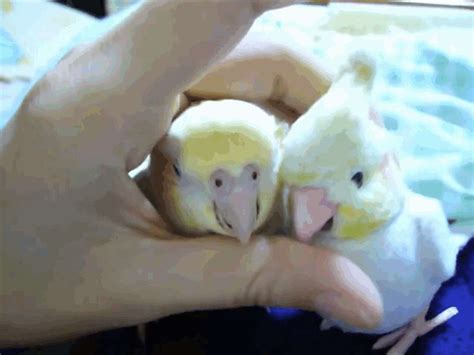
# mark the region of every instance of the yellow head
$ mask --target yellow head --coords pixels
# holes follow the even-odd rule
[[[400,209],[403,201],[401,189],[402,184],[395,163],[388,134],[382,125],[377,120],[370,104],[370,95],[375,68],[370,59],[358,53],[351,58],[328,92],[304,115],[294,123],[284,141],[284,156],[281,169],[282,180],[290,189],[290,207],[293,213],[293,225],[298,238],[307,242],[318,230],[330,230],[334,236],[344,238],[362,238],[368,236],[389,221]]]
[[[167,136],[156,146],[151,158],[152,181],[155,186],[155,200],[159,201],[160,210],[181,232],[198,234],[207,233],[215,233],[236,237],[242,242],[246,242],[254,231],[264,224],[272,208],[278,188],[278,171],[281,158],[281,142],[285,126],[277,123],[274,117],[252,104],[235,100],[223,100],[221,101],[206,101],[185,111],[172,125]]]

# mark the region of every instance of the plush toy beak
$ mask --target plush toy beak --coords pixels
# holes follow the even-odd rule
[[[305,187],[301,188],[295,188],[291,191],[293,222],[294,229],[297,239],[303,242],[309,242],[315,233],[321,230],[326,223],[335,215],[337,209],[337,205],[327,200],[327,195],[325,190],[321,188]]]
[[[224,225],[229,234],[235,237],[243,244],[247,243],[249,240],[255,227],[256,220],[257,196],[255,189],[244,187],[234,189],[228,196],[227,203],[218,204],[219,213],[222,219],[221,223]]]

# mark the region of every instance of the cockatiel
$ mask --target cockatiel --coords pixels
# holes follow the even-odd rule
[[[381,293],[384,309],[383,318],[377,328],[369,332],[376,335],[396,331],[383,337],[373,346],[375,350],[395,344],[388,354],[403,354],[417,338],[456,314],[458,309],[451,307],[432,320],[424,321],[431,300],[443,282],[453,276],[458,252],[468,241],[469,237],[450,232],[445,215],[438,201],[412,192],[404,183],[388,134],[371,108],[370,97],[375,70],[374,61],[362,52],[352,54],[327,93],[293,124],[284,141],[284,155],[281,168],[281,177],[287,188],[293,234],[301,241],[330,248],[349,258],[371,277]],[[337,319],[329,319],[322,322],[322,330],[334,325],[346,331],[368,333],[367,330],[352,328]]]
[[[172,124],[167,135],[160,141],[151,154],[149,172],[150,191],[152,202],[167,222],[183,235],[212,233],[234,237],[244,244],[248,241],[253,232],[264,226],[277,202],[280,189],[278,173],[281,160],[282,141],[288,129],[288,124],[277,119],[256,105],[247,102],[235,100],[203,101],[185,110]]]
[[[164,219],[163,222],[184,235],[215,233],[237,238],[241,243],[246,243],[254,231],[264,228],[264,232],[269,233],[282,227],[284,222],[279,218],[278,212],[282,213],[281,186],[278,175],[282,153],[282,141],[289,128],[287,123],[268,113],[257,105],[237,100],[221,100],[219,101],[204,101],[185,110],[172,124],[167,135],[157,145],[150,156],[130,174],[144,194],[156,208]],[[138,325],[138,336],[144,345],[146,336],[145,325]],[[273,111],[276,115],[289,116],[268,107],[266,111]],[[178,106],[186,98],[182,97],[176,102]],[[180,112],[183,107],[176,107],[175,111]]]

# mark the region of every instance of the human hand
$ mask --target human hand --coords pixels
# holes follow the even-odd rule
[[[192,84],[186,91],[186,96],[191,100],[234,98],[269,104],[275,108],[284,108],[284,112],[288,113],[290,120],[295,119],[310,107],[328,90],[335,72],[329,63],[323,62],[314,55],[310,47],[310,42],[307,47],[294,41],[290,35],[286,35],[280,31],[270,32],[253,27],[244,38],[226,57],[211,68],[204,77]],[[181,110],[185,109],[188,104],[187,100],[182,100]]]
[[[367,277],[349,261],[328,251],[308,247],[286,239],[255,238],[247,247],[226,238],[212,236],[196,239],[185,239],[171,234],[164,229],[159,216],[126,173],[141,161],[168,128],[177,94],[202,75],[208,66],[226,54],[245,33],[258,12],[236,2],[199,3],[197,9],[211,15],[206,19],[207,26],[197,26],[184,37],[184,22],[189,27],[194,18],[184,9],[186,2],[147,3],[128,18],[124,25],[97,42],[74,51],[36,83],[13,118],[0,134],[0,176],[2,269],[0,323],[0,345],[7,346],[35,344],[76,336],[105,329],[141,323],[171,314],[191,310],[257,305],[289,306],[320,311],[361,326],[374,325],[380,315],[380,297]],[[185,55],[200,39],[209,38],[193,59]],[[151,50],[148,33],[161,33],[154,43],[163,45]],[[232,19],[223,26],[218,20],[221,13],[232,14]],[[163,47],[180,39],[180,46],[158,54]],[[212,24],[224,27],[217,35]]]

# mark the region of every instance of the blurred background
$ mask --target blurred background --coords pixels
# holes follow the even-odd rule
[[[433,1],[417,4],[402,2],[396,4],[350,3],[346,1],[332,2],[328,6],[300,5],[269,12],[260,17],[254,25],[277,36],[282,36],[296,44],[310,47],[315,55],[337,68],[352,49],[362,48],[372,54],[379,64],[374,90],[376,106],[383,118],[386,126],[396,140],[405,179],[414,191],[440,199],[454,230],[472,234],[474,230],[474,14],[472,1]],[[140,343],[135,328],[120,329],[93,335],[76,341],[42,348],[0,351],[1,354],[58,354],[273,354],[383,354],[369,351],[375,337],[343,334],[336,330],[319,332],[320,318],[314,314],[294,310],[248,308],[210,312],[196,312],[166,318],[148,325],[146,346]],[[94,39],[120,17],[121,11],[137,0],[0,0],[0,128],[4,124],[33,78],[65,51],[80,42]],[[441,327],[417,341],[408,354],[445,354],[474,355],[474,247],[472,241],[459,256],[457,275],[443,286],[433,302],[428,317],[450,306],[457,306],[460,314]]]

